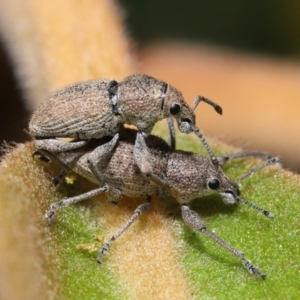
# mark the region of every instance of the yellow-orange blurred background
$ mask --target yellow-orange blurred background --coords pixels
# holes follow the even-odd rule
[[[213,100],[223,107],[223,116],[219,116],[212,108],[205,104],[201,103],[196,110],[197,124],[204,133],[245,149],[268,151],[273,155],[281,155],[284,165],[295,170],[300,170],[300,140],[299,136],[300,126],[300,64],[294,61],[274,59],[264,56],[244,54],[231,50],[198,45],[178,44],[157,44],[143,50],[141,56],[141,71],[162,78],[178,88],[182,91],[187,102],[192,105],[195,95],[200,94]]]

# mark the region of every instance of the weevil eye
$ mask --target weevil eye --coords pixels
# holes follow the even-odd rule
[[[218,179],[214,178],[212,179],[210,179],[208,183],[209,188],[213,190],[217,190],[218,189],[220,185],[220,181]]]
[[[176,103],[172,103],[170,107],[170,112],[173,116],[174,115],[178,114],[181,110],[181,109],[180,105]]]

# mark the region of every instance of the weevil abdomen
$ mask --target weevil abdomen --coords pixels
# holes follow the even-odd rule
[[[100,138],[109,135],[113,135],[118,132],[123,121],[121,116],[112,112],[112,96],[111,89],[119,83],[110,79],[103,79],[101,80],[90,80],[70,85],[51,94],[49,98],[37,109],[33,115],[29,124],[29,132],[37,138],[64,137],[83,139]]]

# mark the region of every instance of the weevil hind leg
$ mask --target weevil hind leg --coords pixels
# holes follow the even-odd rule
[[[46,212],[46,216],[49,220],[48,225],[51,225],[53,221],[55,213],[56,213],[57,209],[62,208],[60,207],[68,206],[87,199],[91,198],[100,194],[108,191],[110,189],[109,188],[106,184],[105,186],[95,189],[80,195],[74,197],[66,198],[58,202],[51,204],[50,209],[50,210]]]
[[[104,243],[104,245],[100,250],[97,257],[97,262],[101,264],[102,262],[102,256],[108,254],[108,250],[111,246],[113,242],[123,234],[129,227],[138,217],[149,209],[151,200],[151,197],[147,197],[147,201],[139,205],[135,210],[133,214],[121,228],[109,239]]]
[[[241,259],[242,263],[249,273],[255,275],[255,274],[260,276],[261,278],[265,279],[266,275],[264,274],[260,271],[259,267],[253,265],[250,261],[245,258],[243,253],[237,250],[232,247],[225,241],[212,232],[207,230],[205,225],[198,214],[194,211],[189,208],[185,203],[181,207],[182,213],[182,217],[185,223],[190,227],[204,234],[223,247],[232,254],[240,259]]]

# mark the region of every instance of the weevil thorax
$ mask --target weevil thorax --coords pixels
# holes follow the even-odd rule
[[[168,163],[167,180],[172,196],[175,197],[180,204],[187,203],[196,198],[204,196],[214,192],[220,193],[225,204],[232,204],[236,203],[236,198],[240,193],[238,187],[238,185],[227,176],[221,166],[212,164],[210,159],[191,153],[176,151],[170,155]]]
[[[195,115],[192,109],[188,106],[183,97],[182,93],[177,89],[170,85],[168,85],[165,98],[164,109],[164,117],[168,117],[170,116],[175,118],[178,124],[179,130],[184,133],[190,133],[192,130],[191,124],[195,126]]]
[[[140,130],[146,133],[150,133],[153,127],[156,122],[165,118],[164,113],[164,107],[165,97],[168,85],[165,82],[144,74],[135,74],[127,77],[121,82],[119,83],[118,92],[118,98],[117,109],[120,115],[122,116],[125,123],[135,125]]]

